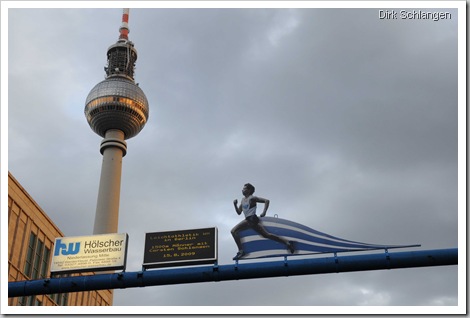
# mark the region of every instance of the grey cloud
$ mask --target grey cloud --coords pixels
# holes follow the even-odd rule
[[[230,203],[241,196],[241,186],[248,181],[256,185],[258,195],[271,199],[270,213],[337,236],[371,243],[420,244],[429,249],[457,246],[457,56],[456,21],[381,21],[376,9],[298,9],[294,10],[200,9],[131,9],[129,36],[138,50],[136,81],[146,94],[150,104],[150,120],[138,136],[128,140],[128,153],[124,159],[119,229],[130,234],[129,270],[140,270],[145,232],[219,226],[220,264],[229,263],[236,251],[229,229],[240,220]],[[82,9],[30,10],[12,10],[9,27],[9,169],[67,235],[88,235],[92,231],[101,161],[99,138],[89,128],[83,115],[84,101],[90,89],[103,78],[107,47],[117,41],[120,18],[120,9]],[[338,306],[453,305],[457,304],[457,267],[448,267],[272,279],[117,290],[114,304],[147,306],[224,305]],[[46,17],[44,38],[34,37],[41,17]],[[29,51],[23,48],[24,39],[31,39]],[[248,288],[254,296],[243,295]]]

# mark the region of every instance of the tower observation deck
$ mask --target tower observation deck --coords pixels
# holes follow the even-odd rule
[[[107,55],[106,78],[91,89],[86,99],[84,112],[91,129],[97,134],[104,138],[99,149],[103,158],[94,229],[94,234],[116,233],[118,229],[118,222],[122,161],[127,152],[127,145],[125,140],[136,136],[143,128],[148,120],[149,112],[149,107],[147,99],[144,93],[134,81],[134,72],[137,53],[133,43],[128,39],[129,27],[128,29],[129,9],[123,9],[122,24],[119,30],[120,34],[117,42],[108,48]]]

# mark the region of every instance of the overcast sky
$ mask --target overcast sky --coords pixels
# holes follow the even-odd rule
[[[127,141],[128,152],[123,161],[119,232],[130,234],[127,271],[141,271],[145,233],[217,226],[219,235],[219,264],[231,264],[237,249],[229,230],[242,219],[233,209],[232,200],[241,198],[242,185],[248,181],[256,186],[256,194],[271,200],[269,213],[345,239],[380,244],[421,244],[420,250],[458,247],[458,46],[456,9],[429,9],[451,13],[451,19],[437,21],[427,20],[381,19],[378,8],[328,9],[130,9],[129,36],[138,51],[135,78],[149,100],[150,119],[139,135]],[[83,112],[88,92],[105,77],[106,49],[117,41],[122,12],[121,8],[96,9],[10,9],[8,13],[8,169],[67,236],[92,235],[102,157],[98,149],[102,139],[89,128]],[[122,306],[457,306],[458,302],[458,266],[318,275],[115,290],[114,305]],[[323,307],[299,307],[313,314]],[[142,310],[157,313],[163,309],[156,307]]]

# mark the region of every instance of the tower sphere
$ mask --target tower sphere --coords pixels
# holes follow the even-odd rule
[[[86,118],[93,131],[104,138],[107,130],[116,129],[123,131],[126,139],[136,136],[143,128],[148,120],[149,112],[149,107],[147,99],[143,91],[131,80],[123,76],[116,75],[110,76],[95,86],[90,92],[87,97],[84,110]]]
[[[129,29],[128,27],[129,9],[123,9],[122,24],[120,30],[120,35],[117,42],[109,47],[107,53],[106,79],[95,86],[89,93],[85,103],[85,115],[89,124],[93,131],[104,138],[108,130],[121,130],[124,134],[124,139],[128,139],[137,135],[145,125],[148,119],[149,113],[149,107],[147,99],[143,92],[134,81],[134,73],[135,63],[137,59],[137,53],[133,43],[128,38]]]

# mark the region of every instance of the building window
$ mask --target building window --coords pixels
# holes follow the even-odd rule
[[[27,297],[23,296],[22,296],[18,298],[18,302],[17,305],[20,306],[24,306],[26,305],[26,301]]]
[[[40,271],[41,278],[46,278],[48,273],[48,265],[50,254],[50,249],[46,247],[45,246],[43,257],[42,256],[41,273]]]
[[[28,245],[24,269],[24,274],[31,279],[39,279],[46,278],[48,274],[48,269],[50,253],[50,249],[45,247],[45,243],[38,239],[38,237],[35,233],[31,232]],[[29,296],[27,297],[20,297],[18,301],[18,305],[23,306],[40,306],[44,303],[34,296]]]
[[[31,279],[46,278],[48,273],[48,268],[50,253],[50,249],[45,246],[44,242],[38,239],[37,235],[31,233],[29,241],[25,264],[24,271],[25,275],[31,278]]]
[[[24,296],[19,298],[18,301],[17,305],[20,306],[42,306],[43,303],[34,295],[30,296]]]
[[[69,294],[67,293],[57,293],[55,294],[50,294],[49,297],[59,306],[67,306],[68,304],[68,300]],[[66,274],[61,274],[63,275],[58,275],[54,276],[55,278],[68,277],[70,276]]]
[[[40,266],[42,263],[42,258],[44,250],[44,243],[39,240],[38,239],[36,246],[36,250],[34,255],[34,259],[32,272],[31,277],[33,279],[37,279],[39,275],[40,267]]]
[[[31,233],[27,252],[25,265],[24,272],[26,276],[30,276],[31,274],[32,267],[32,263],[34,256],[35,247],[37,239],[37,236],[33,233]]]
[[[61,306],[67,306],[68,302],[68,298],[69,294],[67,293],[64,293],[60,294],[60,299],[58,304]]]
[[[53,300],[55,301],[58,306],[67,306],[68,304],[68,293],[57,293],[59,294],[50,295]]]

